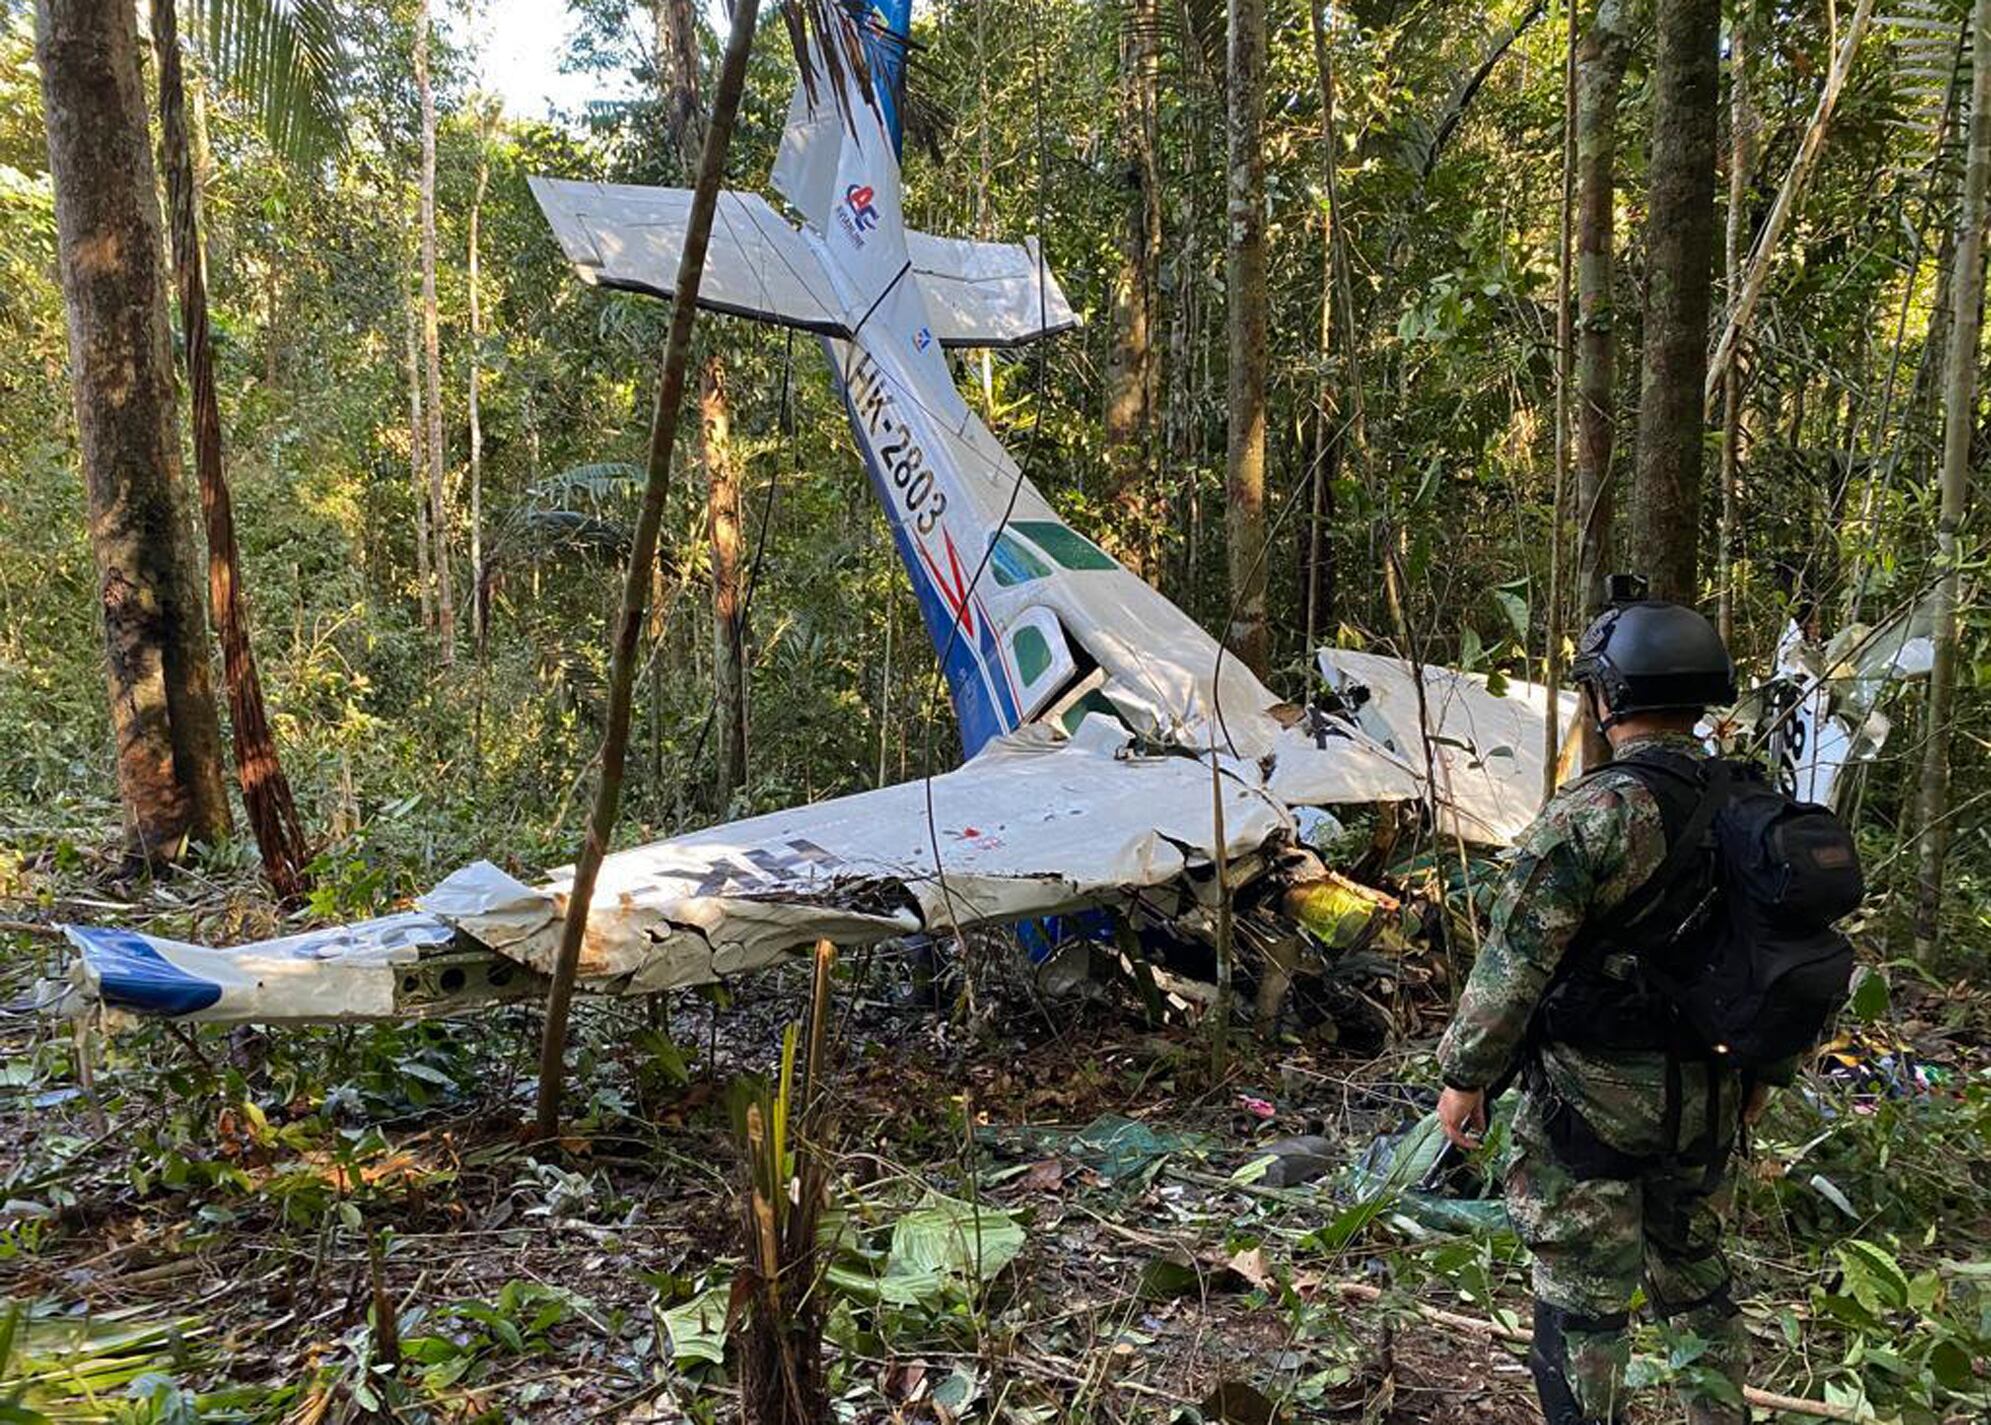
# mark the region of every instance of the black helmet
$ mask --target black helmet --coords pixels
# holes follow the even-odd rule
[[[1689,607],[1665,601],[1648,600],[1618,604],[1600,615],[1582,635],[1570,674],[1576,683],[1593,685],[1610,722],[1634,712],[1699,710],[1732,702],[1737,694],[1734,665],[1717,632],[1704,616]]]

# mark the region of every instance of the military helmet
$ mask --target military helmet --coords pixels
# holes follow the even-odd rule
[[[1699,710],[1732,702],[1737,694],[1734,665],[1717,631],[1701,613],[1682,605],[1657,599],[1620,603],[1602,613],[1583,633],[1570,674],[1576,683],[1593,685],[1611,720],[1636,712]]]

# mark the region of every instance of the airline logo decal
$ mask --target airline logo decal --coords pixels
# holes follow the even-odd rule
[[[847,187],[842,204],[836,212],[839,222],[856,247],[862,248],[865,234],[878,227],[879,217],[874,201],[876,193],[870,185],[852,184]]]

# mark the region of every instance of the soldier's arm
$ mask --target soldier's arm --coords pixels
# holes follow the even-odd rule
[[[1625,858],[1626,822],[1625,792],[1605,780],[1579,787],[1553,802],[1523,837],[1491,910],[1490,926],[1453,1019],[1438,1048],[1438,1060],[1444,1083],[1456,1089],[1484,1089],[1502,1076],[1517,1057],[1540,1001],[1589,912],[1600,904],[1600,892],[1613,890]]]

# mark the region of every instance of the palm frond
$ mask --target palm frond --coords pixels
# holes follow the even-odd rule
[[[193,36],[217,82],[251,109],[274,151],[289,162],[308,164],[340,149],[345,138],[340,92],[347,70],[334,0],[208,0],[204,6],[194,6]]]
[[[608,461],[577,465],[542,478],[528,487],[527,496],[530,506],[541,509],[570,509],[576,497],[585,497],[597,511],[603,499],[634,494],[641,491],[645,480],[644,472],[632,463]]]
[[[844,75],[847,70],[857,81],[855,87],[871,108],[875,105],[860,27],[870,23],[862,7],[845,0],[782,0],[781,9],[811,106],[822,100],[816,89],[816,74],[808,57],[813,53],[821,59],[832,96],[841,110],[845,103]],[[843,114],[846,124],[852,116]]]

